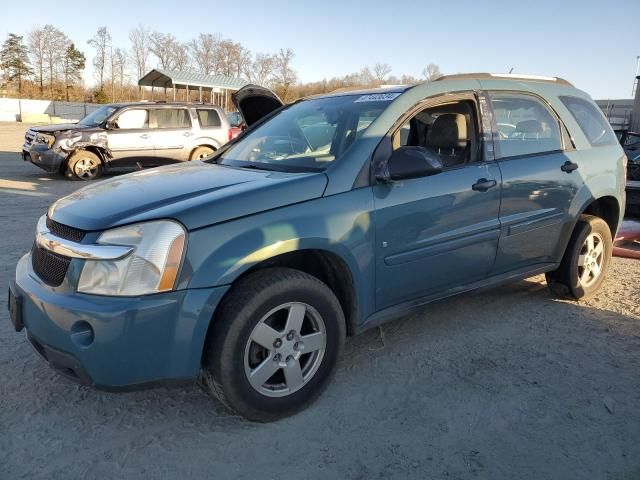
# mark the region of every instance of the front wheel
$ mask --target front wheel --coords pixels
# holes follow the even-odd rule
[[[300,271],[282,268],[270,268],[251,274],[235,285],[216,313],[206,348],[204,360],[204,376],[206,387],[230,408],[253,421],[272,421],[298,412],[315,399],[327,385],[342,348],[345,336],[345,324],[343,312],[337,298],[327,286],[316,278]]]
[[[598,217],[587,215],[583,215],[577,224],[572,235],[564,256],[558,269],[546,274],[547,283],[551,291],[559,296],[572,299],[579,299],[591,296],[599,290],[605,278],[610,265],[612,250],[612,239],[609,227],[605,221]]]
[[[84,180],[93,180],[99,178],[103,172],[103,166],[99,157],[95,154],[91,152],[83,150],[79,150],[71,155],[67,162],[67,176],[75,179]]]

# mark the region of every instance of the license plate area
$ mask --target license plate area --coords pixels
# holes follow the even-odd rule
[[[10,319],[13,325],[16,332],[20,332],[24,327],[22,311],[22,296],[16,293],[14,285],[10,285],[8,291],[8,307]]]

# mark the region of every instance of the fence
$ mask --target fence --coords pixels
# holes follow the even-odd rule
[[[37,123],[42,122],[53,123],[61,121],[78,121],[101,106],[97,104],[87,103],[56,101],[24,99],[20,99],[0,98],[0,121],[17,121]]]

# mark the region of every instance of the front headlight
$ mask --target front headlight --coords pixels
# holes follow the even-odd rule
[[[118,260],[86,260],[80,276],[78,287],[78,292],[116,296],[125,296],[142,295],[168,291],[174,289],[181,263],[187,233],[179,223],[169,220],[163,220],[130,225],[106,231],[97,239],[97,244],[124,245],[134,247],[133,252]]]
[[[45,144],[49,147],[51,147],[55,141],[55,137],[52,135],[45,134],[41,133],[38,133],[35,138],[35,143],[40,144]]]

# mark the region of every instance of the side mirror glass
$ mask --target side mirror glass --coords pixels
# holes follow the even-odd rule
[[[433,151],[427,148],[416,146],[404,146],[395,150],[387,162],[376,176],[377,180],[387,183],[399,180],[424,177],[440,173],[443,169],[442,163],[438,155]]]

